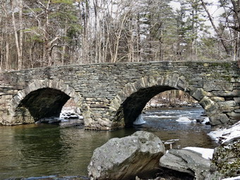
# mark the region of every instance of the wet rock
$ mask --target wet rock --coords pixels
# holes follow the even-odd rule
[[[52,175],[48,176],[35,177],[23,178],[15,178],[5,179],[8,180],[21,180],[19,179],[24,180],[89,180],[89,178],[88,177],[80,176],[65,176],[61,177],[56,175]]]
[[[190,175],[194,176],[198,180],[203,180],[208,178],[205,178],[209,176],[210,163],[211,161],[204,158],[198,153],[190,150],[184,149],[179,150],[173,149],[168,151],[165,155],[161,157],[160,162],[160,166],[163,167],[177,171],[190,174]]]
[[[134,179],[137,180],[194,180],[194,177],[186,173],[183,173],[176,171],[165,168],[159,168],[159,171],[157,173],[155,178],[148,179],[144,178],[139,178],[138,176]]]
[[[45,123],[46,124],[57,124],[61,122],[61,120],[57,117],[51,117],[47,118],[43,118],[35,122],[35,124]]]
[[[208,117],[201,116],[200,118],[196,119],[196,122],[201,124],[210,125],[210,121]]]
[[[101,180],[105,179],[118,180],[126,180],[135,179],[136,176],[140,176],[143,174],[151,172],[159,167],[158,166],[159,158],[164,154],[165,150],[164,146],[162,142],[158,137],[151,133],[143,131],[138,131],[132,135],[122,138],[115,138],[111,139],[105,144],[94,151],[91,161],[88,167],[88,173],[91,180]]]
[[[63,128],[77,126],[84,126],[84,124],[83,120],[79,119],[71,119],[69,120],[60,120],[62,121],[58,124]]]

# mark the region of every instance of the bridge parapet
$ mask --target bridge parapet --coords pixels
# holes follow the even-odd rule
[[[129,127],[142,110],[146,103],[155,95],[162,92],[173,89],[183,90],[197,100],[201,106],[205,109],[213,125],[220,125],[231,124],[240,120],[240,82],[239,69],[236,62],[173,62],[165,61],[163,62],[133,63],[103,64],[76,65],[46,68],[32,69],[18,71],[4,72],[0,73],[0,124],[7,125],[13,125],[27,123],[32,123],[39,118],[43,118],[49,116],[57,116],[60,112],[63,105],[69,98],[73,98],[83,114],[86,129],[90,129],[109,130],[115,128],[120,128],[129,125]]]

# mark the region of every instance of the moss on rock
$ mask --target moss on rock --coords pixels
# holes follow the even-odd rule
[[[240,175],[240,138],[236,139],[235,139],[230,142],[227,142],[223,144],[216,148],[214,153],[212,163],[213,161],[212,167],[213,165],[214,169],[223,175],[223,177],[235,177]]]

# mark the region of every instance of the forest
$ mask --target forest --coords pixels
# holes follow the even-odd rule
[[[122,0],[0,0],[0,71],[11,70],[17,70],[40,67],[65,65],[72,64],[132,62],[162,61],[166,60],[177,61],[185,60],[194,61],[217,61],[221,60],[238,61],[240,54],[240,0],[214,0],[210,1],[202,0],[182,0],[178,1],[166,0],[140,0],[136,1]]]

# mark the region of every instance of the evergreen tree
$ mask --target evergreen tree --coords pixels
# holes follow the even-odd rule
[[[201,55],[199,51],[199,47],[201,43],[201,39],[208,31],[208,26],[205,25],[206,19],[204,18],[203,9],[200,0],[185,0],[181,2],[180,10],[177,11],[177,24],[178,38],[179,36],[178,43],[178,54],[184,56],[184,58],[189,57],[193,60],[199,59],[197,58],[202,56]]]

